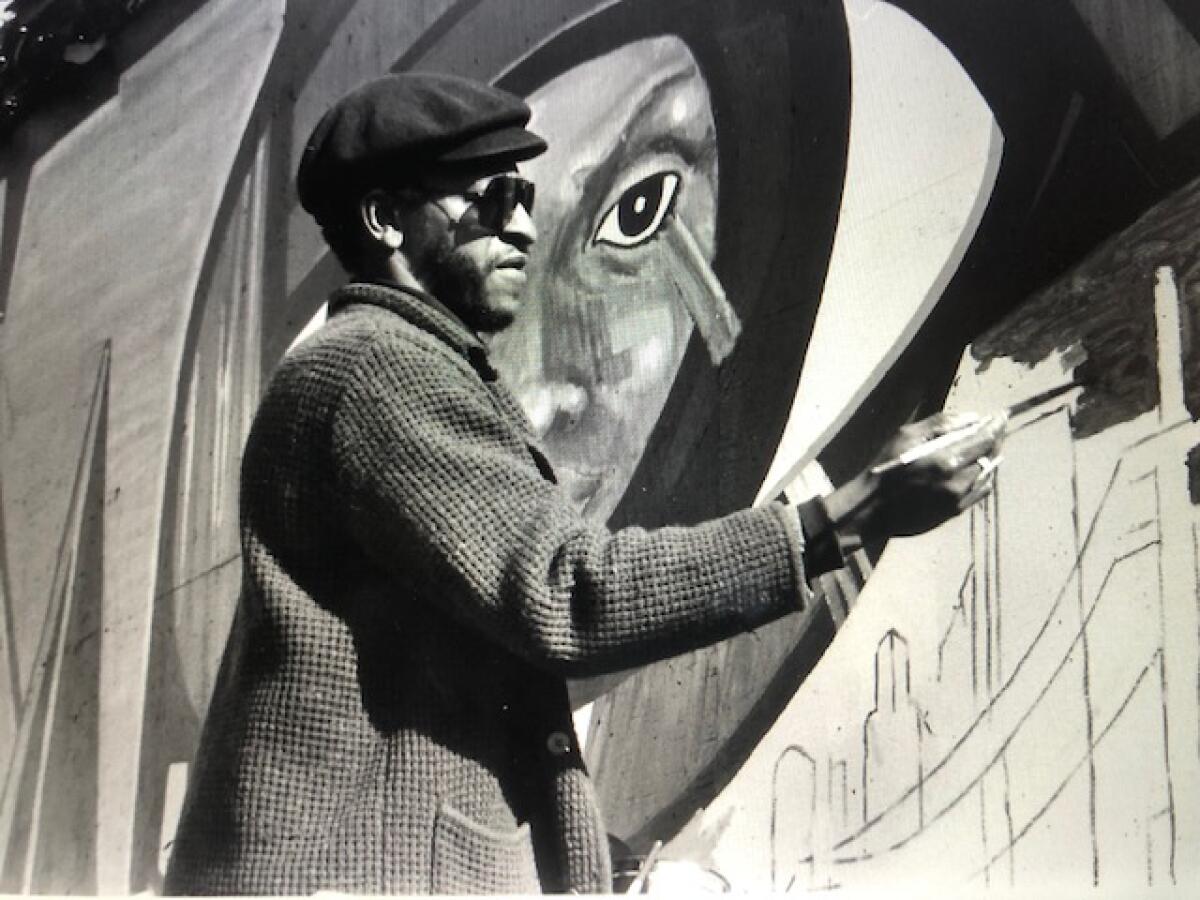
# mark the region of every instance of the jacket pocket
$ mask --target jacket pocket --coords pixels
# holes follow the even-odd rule
[[[441,894],[524,894],[541,892],[532,845],[529,825],[524,823],[514,830],[501,831],[478,824],[451,806],[443,804],[438,812],[434,827],[432,854],[432,891]]]

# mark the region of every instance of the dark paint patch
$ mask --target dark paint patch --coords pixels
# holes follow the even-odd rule
[[[1200,179],[1179,190],[1118,235],[1106,241],[1064,277],[1035,295],[1004,322],[973,342],[973,355],[984,365],[1001,356],[1032,367],[1053,353],[1082,352],[1087,358],[1074,368],[1075,379],[1085,386],[1072,417],[1072,433],[1078,438],[1096,434],[1156,408],[1159,396],[1154,295],[1157,268],[1167,266],[1175,269],[1182,305],[1185,401],[1193,420],[1200,409],[1200,359],[1196,352],[1200,310]]]
[[[1126,90],[1113,63],[1069,2],[1017,4],[1002,0],[980,0],[967,4],[946,0],[892,0],[931,30],[961,63],[992,110],[1004,138],[1004,154],[993,195],[970,249],[937,305],[908,348],[853,417],[818,458],[836,485],[867,464],[888,434],[906,421],[939,411],[952,381],[962,348],[1092,252],[1096,246],[1195,176],[1200,168],[1200,117],[1163,140],[1155,136]]]
[[[1185,463],[1188,471],[1188,487],[1189,497],[1193,505],[1200,505],[1200,444],[1188,452]]]

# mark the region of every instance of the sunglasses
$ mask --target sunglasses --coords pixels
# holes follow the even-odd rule
[[[519,204],[530,214],[534,210],[535,184],[515,174],[505,173],[493,177],[480,189],[464,191],[461,195],[469,205],[456,217],[439,202],[438,205],[454,225],[458,225],[470,208],[475,208],[478,225],[497,234],[502,231]]]

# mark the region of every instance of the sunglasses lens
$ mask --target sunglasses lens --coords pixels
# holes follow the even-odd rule
[[[535,197],[535,186],[533,182],[527,181],[522,181],[522,193],[519,201],[531,215],[534,209]]]
[[[517,205],[524,206],[527,212],[532,213],[534,198],[534,184],[517,176],[502,175],[491,180],[477,203],[481,224],[494,230],[499,230],[507,223]]]

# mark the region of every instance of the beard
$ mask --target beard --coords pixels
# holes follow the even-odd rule
[[[435,242],[416,268],[416,274],[437,300],[457,315],[472,330],[481,334],[491,334],[502,330],[512,323],[514,316],[510,311],[495,308],[489,303],[485,275],[470,258],[458,252],[452,242],[448,238]]]

